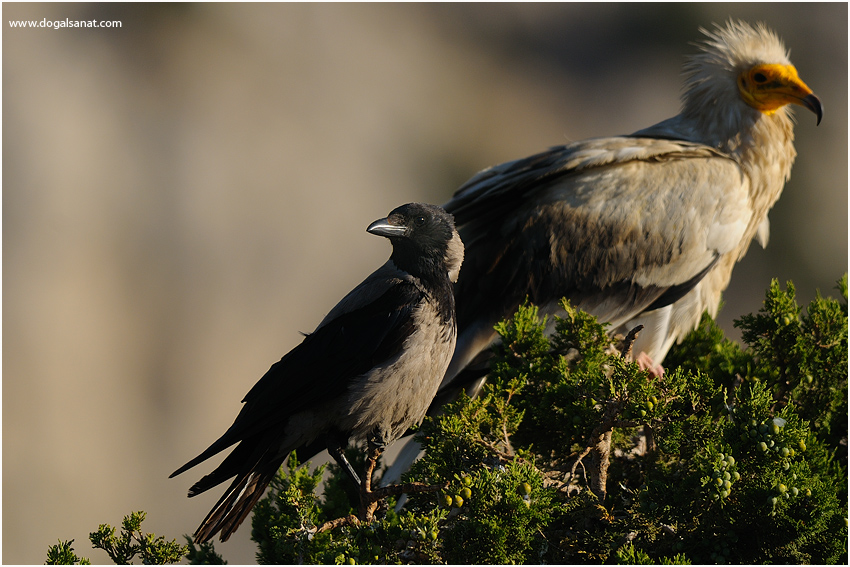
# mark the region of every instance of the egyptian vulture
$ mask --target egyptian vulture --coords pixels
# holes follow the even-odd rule
[[[685,64],[685,83],[681,114],[629,135],[591,139],[549,149],[542,153],[485,169],[461,186],[444,208],[453,214],[466,249],[466,259],[455,289],[459,334],[456,351],[440,390],[444,393],[463,369],[476,365],[497,338],[493,325],[514,312],[526,296],[545,314],[558,314],[561,296],[621,332],[642,323],[644,327],[633,348],[643,366],[662,373],[660,364],[673,343],[695,328],[704,310],[714,316],[733,269],[754,239],[765,247],[769,231],[767,214],[781,194],[795,157],[791,104],[803,106],[822,118],[822,104],[799,76],[778,36],[764,26],[732,21],[711,31],[701,30],[707,37]]]

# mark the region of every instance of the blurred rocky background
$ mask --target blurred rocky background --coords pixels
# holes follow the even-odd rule
[[[847,270],[847,4],[344,4],[3,4],[3,11],[3,562],[43,563],[48,545],[73,537],[77,551],[99,563],[106,555],[91,550],[86,536],[101,523],[117,524],[130,510],[147,510],[146,530],[173,537],[192,532],[219,495],[220,489],[188,501],[186,491],[214,462],[170,481],[166,476],[221,434],[235,418],[241,397],[269,367],[313,329],[339,298],[388,257],[389,244],[364,232],[368,224],[406,201],[444,202],[461,183],[482,168],[573,140],[631,132],[677,113],[681,64],[700,28],[732,17],[766,22],[783,37],[803,78],[825,102],[824,122],[798,109],[797,160],[791,181],[771,215],[772,235],[767,251],[755,245],[734,273],[720,320],[733,337],[732,319],[758,309],[770,278],[794,279],[801,301],[833,292],[834,281]],[[121,29],[16,29],[8,20],[121,20]],[[219,549],[232,564],[254,561],[249,524]]]

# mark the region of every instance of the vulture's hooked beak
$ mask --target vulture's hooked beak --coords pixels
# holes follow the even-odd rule
[[[817,119],[817,124],[819,125],[821,121],[823,114],[823,108],[822,104],[820,100],[816,95],[812,93],[803,98],[800,103],[803,107],[804,106],[810,110],[816,115]]]

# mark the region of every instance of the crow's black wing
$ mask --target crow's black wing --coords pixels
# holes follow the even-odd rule
[[[269,369],[243,399],[244,406],[231,427],[205,451],[172,474],[173,477],[240,441],[282,424],[292,415],[313,405],[343,395],[352,379],[395,356],[413,331],[413,311],[423,299],[425,293],[411,281],[397,281],[375,300],[363,306],[345,313],[324,324]]]

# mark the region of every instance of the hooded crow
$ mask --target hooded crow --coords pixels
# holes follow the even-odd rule
[[[393,249],[390,259],[341,300],[312,333],[268,370],[243,399],[244,405],[230,428],[211,446],[172,474],[172,478],[225,449],[238,444],[216,469],[189,488],[190,498],[234,477],[233,482],[194,533],[195,542],[205,542],[218,533],[225,542],[250,512],[287,456],[297,448],[308,459],[325,447],[358,484],[359,478],[341,451],[349,442],[366,441],[373,448],[389,444],[422,419],[444,375],[455,346],[456,326],[452,285],[457,279],[465,250],[450,215],[438,206],[415,203],[401,206],[368,227],[366,231],[390,239]]]

